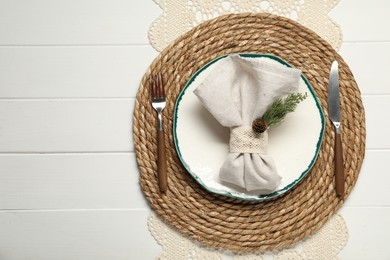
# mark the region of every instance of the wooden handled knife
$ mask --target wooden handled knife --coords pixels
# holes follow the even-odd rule
[[[336,190],[336,194],[341,197],[344,193],[344,173],[343,158],[341,137],[341,133],[340,129],[341,125],[340,114],[340,100],[339,83],[338,66],[338,62],[334,61],[332,64],[329,78],[328,89],[328,107],[329,117],[333,124],[335,128],[335,141],[334,152],[335,156],[334,163],[334,167]]]

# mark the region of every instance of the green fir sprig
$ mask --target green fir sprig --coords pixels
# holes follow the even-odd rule
[[[262,120],[269,126],[267,127],[275,126],[281,123],[284,119],[287,114],[294,111],[299,103],[307,98],[307,93],[292,93],[287,96],[288,97],[283,98],[279,98],[274,101],[268,108],[262,117]]]

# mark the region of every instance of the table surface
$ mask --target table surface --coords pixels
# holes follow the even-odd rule
[[[23,1],[0,0],[0,259],[154,259],[161,249],[148,232],[147,221],[150,209],[138,185],[139,173],[135,159],[132,135],[132,118],[135,96],[140,80],[150,63],[158,54],[148,42],[147,33],[149,26],[161,11],[152,1],[94,0],[47,1],[41,0]],[[388,31],[390,2],[385,0],[353,1],[342,0],[329,15],[341,26],[344,36],[340,52],[352,70],[361,90],[366,111],[367,123],[366,157],[356,187],[340,211],[349,229],[349,242],[340,255],[341,259],[389,259],[388,242],[390,238],[390,193],[389,184],[390,145],[389,122],[390,102],[390,29]]]

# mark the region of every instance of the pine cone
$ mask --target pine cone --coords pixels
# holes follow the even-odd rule
[[[263,120],[259,118],[255,119],[252,123],[252,128],[254,132],[258,133],[262,133],[267,130],[268,126],[268,124]]]

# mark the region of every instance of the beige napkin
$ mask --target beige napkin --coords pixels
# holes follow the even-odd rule
[[[277,98],[298,90],[301,71],[297,69],[287,67],[268,58],[245,58],[235,54],[227,56],[218,62],[216,66],[194,91],[196,95],[205,107],[216,119],[222,125],[231,129],[229,153],[220,170],[219,176],[222,182],[226,182],[237,185],[249,191],[256,190],[267,192],[275,190],[280,183],[281,178],[278,174],[274,161],[266,152],[268,140],[268,132],[258,134],[252,131],[251,126],[254,119],[262,116],[270,104]]]

